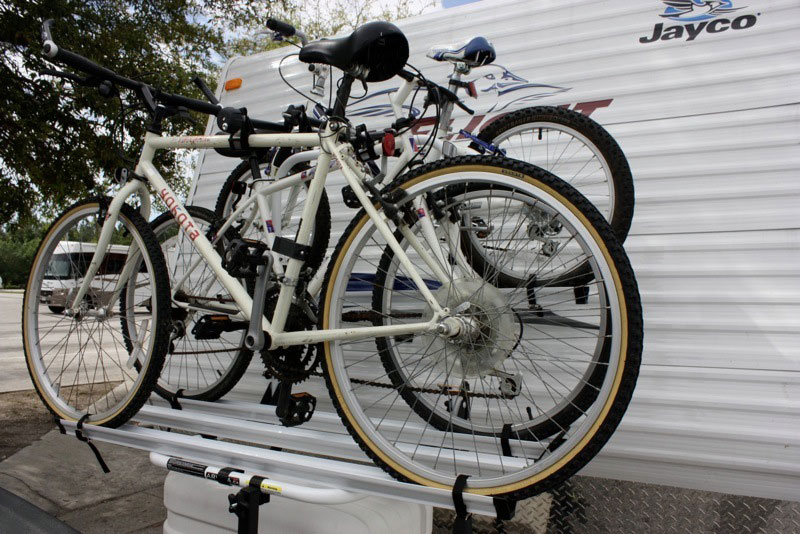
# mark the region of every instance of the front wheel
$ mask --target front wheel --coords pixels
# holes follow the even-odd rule
[[[326,376],[333,401],[352,436],[376,462],[396,478],[439,488],[451,488],[459,474],[469,475],[467,491],[479,494],[521,498],[548,489],[578,471],[600,450],[617,426],[629,403],[638,373],[642,336],[641,310],[635,279],[624,251],[600,213],[563,181],[534,166],[501,158],[462,157],[421,166],[390,185],[406,216],[394,231],[409,262],[403,261],[366,213],[360,211],[342,237],[331,260],[321,298],[321,328],[394,327],[433,320],[434,309],[426,293],[460,326],[452,336],[449,327],[391,336],[376,330],[374,340],[323,342]],[[525,282],[512,288],[476,271],[462,254],[465,222],[487,217],[517,244],[513,247],[496,246],[498,265],[515,264]],[[566,267],[583,266],[592,273],[579,300],[571,287],[526,283],[537,278],[554,280]],[[532,208],[552,227],[551,246],[543,252],[541,242],[524,231]],[[419,273],[427,291],[413,281],[411,269]]]
[[[167,351],[169,323],[169,289],[164,259],[149,225],[138,212],[123,204],[111,236],[111,243],[103,252],[83,298],[76,302],[78,292],[89,272],[90,263],[99,245],[99,237],[106,220],[110,199],[96,198],[73,205],[51,225],[37,251],[25,291],[22,314],[23,339],[27,365],[37,392],[49,410],[61,419],[114,427],[123,424],[138,411],[153,390]],[[118,315],[128,317],[139,334],[129,341],[120,328]],[[55,316],[42,310],[47,302],[55,302],[64,312]],[[121,302],[121,294],[125,287],[131,288],[131,296],[126,303]]]

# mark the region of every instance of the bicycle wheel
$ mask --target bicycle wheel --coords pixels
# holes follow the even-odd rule
[[[616,428],[630,400],[638,374],[642,337],[641,309],[636,284],[628,259],[602,215],[565,183],[537,167],[503,158],[461,157],[428,164],[409,173],[390,186],[407,194],[399,203],[406,207],[420,198],[437,204],[434,238],[421,239],[407,247],[407,255],[440,306],[447,307],[462,326],[457,337],[445,337],[435,329],[411,335],[375,336],[375,340],[323,342],[322,346],[327,382],[334,403],[350,433],[375,462],[397,478],[439,488],[451,488],[459,474],[469,475],[467,491],[483,495],[523,497],[545,490],[575,473],[597,453]],[[362,210],[344,233],[330,262],[322,295],[321,328],[365,328],[365,324],[392,326],[432,320],[433,312],[407,268],[387,252],[387,242]],[[523,226],[530,205],[548,214],[561,235],[558,248],[547,260],[529,263],[528,269],[548,278],[547,268],[564,269],[561,253],[572,266],[587,265],[592,276],[584,303],[576,303],[571,288],[523,284],[509,289],[481,276],[460,253],[463,233],[462,220],[474,212],[505,209],[504,226]],[[404,220],[412,234],[421,219],[432,215],[416,207]]]
[[[168,399],[180,391],[180,397],[213,402],[222,397],[234,387],[246,370],[254,353],[244,347],[246,322],[232,322],[228,316],[234,309],[233,300],[225,289],[217,280],[215,273],[201,257],[170,212],[165,212],[152,222],[151,226],[165,258],[171,287],[189,275],[171,299],[171,327],[168,353],[155,390],[160,395]],[[211,210],[192,206],[185,206],[199,230],[206,236],[211,228],[221,228],[221,223]],[[226,245],[239,235],[230,228],[225,235],[211,242],[223,257]],[[125,341],[137,338],[136,323],[123,315],[121,321]],[[123,304],[133,290],[130,286],[122,295]]]
[[[96,249],[110,199],[96,198],[74,204],[50,226],[36,254],[26,288],[22,313],[23,340],[27,366],[37,392],[47,408],[59,418],[76,421],[86,416],[86,423],[115,427],[124,423],[139,410],[152,391],[162,366],[169,339],[169,292],[165,262],[151,229],[141,215],[131,207],[123,205],[109,245],[83,299],[73,313],[72,303],[87,274],[87,269]],[[137,326],[138,335],[133,341],[133,351],[126,350],[124,337],[114,317],[118,314],[128,316]],[[126,285],[134,290],[124,309],[119,301],[120,293]],[[65,313],[56,316],[43,310],[46,305],[64,309]]]
[[[250,194],[250,186],[252,179],[249,161],[243,161],[231,173],[226,180],[217,198],[215,209],[215,214],[221,219],[226,220],[241,200]],[[314,274],[323,263],[330,239],[331,217],[327,193],[323,190],[315,218],[311,239],[312,249],[306,264]],[[281,195],[283,210],[280,222],[280,235],[294,240],[298,231],[304,204],[306,187],[295,187],[274,194]],[[280,166],[293,152],[289,149],[279,149],[266,155],[260,164],[262,172],[269,166]],[[258,220],[245,231],[239,231],[244,238],[260,240],[265,232]],[[250,217],[252,211],[248,209],[241,214],[237,230],[241,230],[242,226]],[[304,164],[293,168],[291,172],[299,172],[309,167]]]
[[[620,147],[609,133],[593,120],[577,112],[557,107],[539,106],[520,110],[507,114],[492,122],[479,134],[479,139],[492,143],[505,150],[508,157],[531,163],[548,171],[567,182],[592,202],[609,222],[621,243],[626,239],[631,224],[635,201],[633,181],[628,163]],[[483,249],[483,239],[473,232],[463,242],[464,250],[479,272],[498,267],[491,262],[491,252]],[[519,275],[507,266],[496,273],[500,284],[514,286],[520,283]],[[549,231],[537,222],[538,214],[534,211],[531,215],[530,227],[538,226],[539,237],[546,239]],[[579,273],[572,272],[573,281],[580,280]],[[486,221],[476,220],[475,225],[487,225]]]
[[[567,109],[549,106],[539,106],[519,110],[502,116],[488,125],[479,134],[479,139],[495,144],[506,151],[506,156],[533,164],[546,170],[570,184],[593,203],[610,224],[620,242],[624,242],[630,229],[635,203],[634,187],[630,167],[622,150],[613,137],[599,124],[583,114]]]
[[[475,392],[477,384],[473,381],[466,381],[454,390],[465,393],[454,398],[442,398],[435,394],[425,394],[406,386],[414,381],[404,363],[407,358],[403,350],[412,338],[391,339],[380,337],[375,340],[386,375],[405,401],[420,417],[438,430],[448,430],[479,435],[493,435],[503,430],[472,419],[471,397],[492,398]],[[594,401],[605,377],[611,343],[609,338],[600,336],[602,344],[595,350],[595,360],[587,362],[581,370],[581,387],[576,387],[546,411],[537,405],[538,413],[531,412],[524,425],[517,425],[514,429],[520,439],[543,440],[561,432],[579,418]],[[578,307],[560,302],[553,302],[552,287],[546,283],[518,288],[521,300],[512,308],[524,324],[550,324],[557,322],[565,328],[594,330],[597,326],[570,317]],[[469,213],[476,213],[482,202],[493,202],[494,211],[504,214],[506,226],[519,227],[521,222],[512,220],[515,213],[518,218],[526,218],[527,208],[536,204],[535,199],[523,197],[512,189],[476,183],[465,186],[461,194],[450,196],[442,209],[451,213],[461,206],[470,205]],[[402,288],[408,278],[397,272],[400,266],[393,249],[386,247],[379,262],[372,294],[372,310],[380,310],[394,319],[397,315],[385,310],[392,310],[393,288]],[[527,271],[557,270],[559,264],[574,265],[578,254],[563,246],[554,254],[538,254],[526,255]],[[498,376],[500,387],[512,393],[519,385],[518,372],[510,372],[506,369],[507,376]],[[480,283],[497,285],[497,270],[489,276],[476,270],[471,275],[480,277]],[[397,230],[395,237],[407,253],[409,241]],[[537,302],[536,296],[543,291],[550,293],[550,299],[544,302],[546,308]],[[387,325],[383,314],[373,313],[373,325]],[[496,257],[500,264],[520,264],[518,259]],[[445,244],[452,238],[440,230],[439,237]],[[476,292],[480,286],[478,282],[463,282],[464,287],[474,286]],[[419,224],[412,224],[412,231],[419,240]],[[569,255],[569,261],[553,258],[559,254]],[[426,276],[433,277],[433,273],[423,267]],[[562,288],[557,294],[565,296]],[[568,233],[562,237],[561,242],[568,237]],[[411,319],[407,311],[404,318]]]

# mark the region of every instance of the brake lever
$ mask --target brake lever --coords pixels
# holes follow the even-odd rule
[[[474,115],[475,111],[470,108],[463,103],[454,92],[448,89],[437,84],[433,84],[439,92],[459,107],[470,115]]]
[[[195,76],[192,80],[195,84],[201,91],[209,101],[211,103],[215,105],[220,105],[218,100],[205,82],[199,76]]]
[[[475,111],[470,108],[463,103],[460,99],[455,99],[454,103],[466,112],[471,115],[475,115]]]
[[[156,112],[157,106],[155,100],[149,86],[143,83],[140,87],[140,95],[145,102],[150,112]]]
[[[101,80],[91,76],[81,77],[75,74],[66,71],[62,71],[54,69],[43,69],[37,72],[40,75],[47,75],[57,77],[81,86],[92,87],[96,87],[100,95],[107,99],[119,95],[113,83],[107,80]]]

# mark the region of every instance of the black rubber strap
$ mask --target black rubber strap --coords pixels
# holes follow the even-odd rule
[[[166,399],[169,403],[172,409],[178,410],[182,410],[182,407],[178,399],[183,397],[184,388],[183,390],[182,388],[177,390],[174,394],[170,396]]]
[[[249,487],[257,489],[260,491],[261,489],[261,485],[266,479],[267,478],[260,476],[256,475],[252,477],[251,478],[249,482]]]
[[[58,416],[54,416],[54,420],[61,434],[66,434],[66,432],[65,428],[61,422],[60,418]]]
[[[294,259],[306,261],[310,255],[312,248],[308,245],[302,245],[291,240],[280,236],[275,236],[272,249],[275,252],[281,255]]]
[[[512,520],[515,514],[517,501],[511,499],[494,497],[493,500],[497,519],[502,521]]]
[[[224,485],[233,485],[235,484],[231,481],[230,474],[234,472],[244,473],[244,471],[240,469],[228,467],[220,469],[217,475],[216,481]]]
[[[457,478],[452,490],[452,495],[454,506],[456,513],[456,518],[453,524],[453,534],[472,534],[472,516],[468,511],[463,499],[463,494],[469,475],[460,474]]]
[[[504,424],[501,435],[501,442],[502,452],[504,456],[508,457],[512,456],[510,444],[510,441],[512,425],[510,424]]]
[[[87,444],[94,454],[104,473],[109,474],[110,470],[101,455],[99,451],[92,441],[84,435],[82,431],[83,427],[83,424],[90,415],[87,413],[80,418],[77,423],[75,433],[77,439]]]

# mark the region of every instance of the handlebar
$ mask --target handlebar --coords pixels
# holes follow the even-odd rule
[[[304,47],[308,43],[308,39],[305,33],[297,29],[292,25],[286,22],[271,18],[267,19],[267,27],[274,32],[286,38],[289,38],[296,35],[301,41]]]
[[[205,114],[217,116],[225,109],[228,117],[235,115],[230,108],[222,108],[202,81],[195,82],[212,102],[208,102],[176,94],[172,94],[153,87],[145,83],[122,76],[75,53],[59,47],[53,40],[51,27],[53,23],[53,19],[48,19],[43,23],[41,33],[43,44],[43,53],[48,59],[59,62],[90,75],[84,79],[73,74],[47,69],[44,74],[58,75],[81,84],[100,87],[107,82],[133,91],[145,102],[153,113],[158,103],[179,107]],[[285,125],[250,118],[250,122],[254,128],[264,130],[285,130]]]

